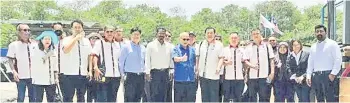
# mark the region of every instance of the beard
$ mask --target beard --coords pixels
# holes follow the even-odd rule
[[[324,40],[324,36],[322,35],[317,35],[316,38],[317,36],[317,40],[322,41]]]

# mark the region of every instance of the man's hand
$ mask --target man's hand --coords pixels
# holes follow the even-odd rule
[[[304,81],[304,76],[299,76],[301,77],[298,77],[295,79],[296,83],[301,84],[302,84],[303,79]]]
[[[221,70],[222,69],[218,68],[216,70],[216,75],[219,75]]]
[[[334,81],[335,77],[335,75],[331,74],[329,74],[329,79],[332,83]]]
[[[88,74],[89,81],[91,81],[93,77],[92,72],[93,71],[89,71]]]
[[[230,65],[234,64],[233,63],[232,60],[225,59],[223,63],[224,63],[225,66]]]
[[[307,79],[307,84],[310,88],[312,84],[311,79]]]
[[[268,77],[270,80],[271,82],[274,78],[274,74],[272,72]]]
[[[281,68],[282,64],[280,61],[277,65],[278,68]]]
[[[147,81],[150,81],[151,79],[151,75],[150,74],[146,74],[145,77]]]
[[[259,69],[259,65],[254,65],[250,66],[252,69],[258,70]]]
[[[182,61],[187,61],[188,59],[186,52],[183,57],[182,55]]]
[[[99,81],[97,80],[101,79],[101,75],[102,73],[96,66],[95,70],[94,68],[95,72],[94,74],[95,80]]]
[[[19,77],[17,72],[13,72],[13,77],[15,82],[19,82]]]
[[[84,35],[80,33],[76,35],[75,38],[77,40],[79,40],[83,38],[84,36]]]

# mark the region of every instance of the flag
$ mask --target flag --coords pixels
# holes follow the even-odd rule
[[[273,18],[272,16],[270,21],[267,19],[261,14],[260,15],[260,21],[259,19],[261,26],[265,27],[263,28],[267,28],[272,32],[270,33],[275,33],[275,32],[279,34],[283,35],[283,32],[280,31],[277,25],[277,22],[274,17]]]
[[[276,19],[272,16],[271,19],[271,23],[275,24],[274,25],[273,31],[279,34],[283,35],[283,32],[280,31],[278,27]],[[272,31],[272,33],[273,33],[273,32]]]

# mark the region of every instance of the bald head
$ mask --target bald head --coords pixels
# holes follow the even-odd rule
[[[188,46],[190,38],[189,37],[189,33],[188,32],[184,32],[180,34],[179,39],[181,40],[179,40],[182,46]]]

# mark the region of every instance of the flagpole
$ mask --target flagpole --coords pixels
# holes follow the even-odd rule
[[[266,38],[266,27],[264,27],[264,38]],[[267,13],[265,13],[265,19],[267,17]]]

